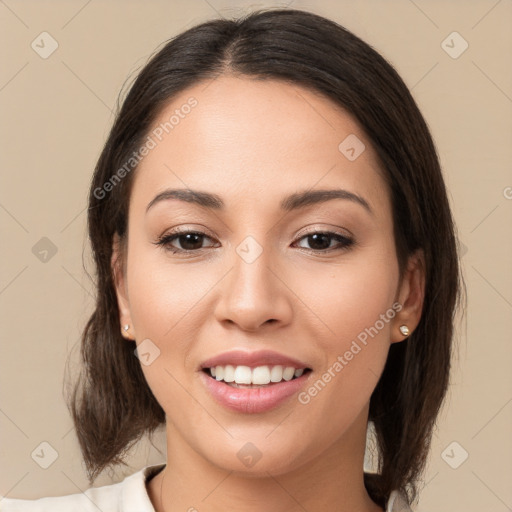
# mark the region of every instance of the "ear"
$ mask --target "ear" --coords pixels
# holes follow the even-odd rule
[[[119,316],[121,324],[120,328],[122,336],[128,340],[135,340],[134,328],[131,321],[130,307],[128,297],[127,288],[125,263],[126,259],[122,250],[122,243],[117,231],[113,238],[111,265],[112,273],[116,292],[119,311]]]
[[[420,321],[423,307],[425,288],[425,262],[423,250],[419,249],[409,257],[404,275],[397,291],[397,301],[401,304],[402,308],[395,316],[392,321],[391,343],[395,343],[405,340],[416,328]],[[409,334],[403,334],[399,328],[404,325],[409,329]]]

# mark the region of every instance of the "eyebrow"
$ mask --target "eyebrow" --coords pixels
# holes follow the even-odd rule
[[[368,202],[364,198],[359,195],[344,189],[328,189],[324,190],[307,190],[294,193],[286,197],[280,202],[280,209],[287,212],[308,207],[310,205],[323,203],[335,199],[342,199],[351,201],[364,207],[373,216],[373,212]],[[225,208],[225,204],[219,195],[206,192],[188,189],[168,189],[158,194],[151,200],[146,209],[146,213],[157,203],[168,200],[177,200],[194,204],[212,210],[220,211]]]

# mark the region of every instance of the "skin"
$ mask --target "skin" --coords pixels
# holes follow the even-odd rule
[[[275,80],[257,80],[224,75],[209,83],[198,83],[174,98],[162,111],[154,126],[165,121],[193,95],[199,103],[143,160],[135,174],[130,200],[127,246],[115,238],[113,259],[121,324],[130,324],[126,342],[139,344],[148,337],[161,353],[150,365],[141,365],[149,386],[166,413],[167,466],[146,485],[156,512],[237,510],[246,512],[261,511],[262,501],[266,511],[382,511],[370,498],[363,484],[363,467],[369,400],[384,367],[390,345],[405,340],[398,327],[405,323],[412,332],[419,322],[424,294],[424,266],[421,252],[411,256],[402,283],[399,278],[393,234],[391,200],[369,140],[354,119],[328,99],[305,88]],[[249,415],[230,411],[215,402],[200,379],[199,366],[206,359],[232,349],[251,350],[270,349],[306,362],[312,370],[306,389],[322,376],[365,328],[370,327],[398,301],[403,307],[308,404],[301,404],[295,396],[273,410]],[[373,213],[352,200],[336,199],[286,213],[279,209],[280,200],[295,191],[344,188],[367,199]],[[226,202],[225,211],[212,211],[178,200],[159,201],[145,214],[151,199],[167,188],[189,188],[217,194]],[[189,246],[184,236],[171,242],[174,248],[193,247],[193,256],[175,254],[154,243],[174,227],[207,233]],[[367,147],[355,161],[349,161],[337,147],[350,134],[355,134]],[[254,238],[264,251],[249,265],[235,250],[248,235]],[[332,237],[317,245],[306,234],[329,231],[355,238],[356,244],[345,249]],[[236,454],[249,441],[263,454],[253,467],[245,467]]]

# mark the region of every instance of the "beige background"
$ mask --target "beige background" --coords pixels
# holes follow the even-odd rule
[[[70,417],[62,399],[64,366],[69,352],[76,361],[77,340],[91,310],[92,285],[83,270],[82,256],[90,269],[85,232],[86,195],[92,170],[110,126],[117,95],[126,78],[133,75],[156,47],[180,31],[219,15],[229,17],[257,7],[283,4],[217,0],[137,1],[0,1],[0,36],[5,61],[0,72],[1,158],[0,219],[3,261],[0,277],[1,332],[0,413],[0,494],[24,498],[75,493],[88,487]],[[458,328],[459,354],[454,362],[453,384],[434,439],[418,511],[503,511],[512,509],[512,271],[512,172],[512,66],[512,4],[511,0],[451,1],[294,1],[289,6],[307,9],[334,19],[377,48],[398,70],[418,101],[437,143],[464,252],[462,260],[468,291],[467,317]],[[116,481],[145,465],[163,461],[165,439],[160,434],[156,449],[144,441],[129,460],[130,467],[97,480],[97,486]],[[455,60],[440,45],[455,30],[468,42],[469,48]],[[45,30],[58,42],[58,49],[45,60],[30,45]],[[35,463],[42,442],[48,442],[59,456],[47,470]],[[41,262],[41,237],[48,237],[58,251]],[[463,41],[454,39],[455,52]],[[470,455],[461,465],[465,451]]]

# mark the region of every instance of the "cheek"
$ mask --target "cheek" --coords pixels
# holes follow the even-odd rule
[[[398,268],[392,252],[381,249],[382,256],[377,258],[368,252],[355,255],[337,266],[331,266],[323,270],[318,265],[318,271],[313,273],[309,270],[303,272],[301,279],[301,296],[314,313],[322,320],[323,327],[322,332],[326,332],[325,345],[326,351],[341,350],[361,334],[360,338],[377,323],[378,337],[389,339],[389,317],[395,312],[391,309],[394,299],[398,275]],[[385,322],[381,320],[381,315],[386,316]]]
[[[187,315],[194,314],[193,309],[207,293],[213,282],[213,276],[207,274],[199,265],[192,263],[172,263],[166,259],[162,249],[133,250],[132,264],[128,263],[129,300],[132,318],[138,337],[143,336],[148,337],[152,336],[159,340],[170,338],[175,339],[175,333],[183,330],[186,326],[190,327],[191,323],[187,321]]]
[[[220,276],[205,264],[183,261],[179,262],[167,256],[162,249],[135,244],[128,260],[128,291],[130,306],[130,312],[138,343],[149,338],[159,356],[149,365],[141,365],[145,377],[156,398],[163,408],[168,411],[177,406],[189,409],[186,403],[190,398],[180,384],[187,382],[196,370],[197,359],[191,357],[196,341],[202,338],[201,329],[211,313],[211,306],[208,310],[208,294],[212,292]]]
[[[187,410],[191,414],[198,412],[190,408],[190,396],[184,391],[183,384],[189,380],[192,367],[187,361],[187,357],[193,345],[192,341],[199,338],[199,322],[194,321],[202,304],[201,300],[212,285],[212,276],[205,276],[198,266],[196,272],[184,270],[185,266],[168,263],[162,256],[155,257],[160,251],[133,250],[132,263],[128,262],[128,274],[130,311],[137,338],[137,344],[151,342],[149,346],[158,356],[148,365],[140,364],[148,384],[159,403],[166,412],[176,410]]]
[[[306,294],[308,289],[313,291],[306,295],[308,305],[322,321],[317,332],[310,332],[317,344],[317,348],[324,353],[325,364],[319,370],[314,381],[300,400],[302,404],[310,406],[319,413],[313,417],[321,418],[327,416],[334,420],[330,426],[339,425],[349,418],[354,418],[368,401],[377,383],[386,361],[389,348],[391,322],[396,313],[393,305],[398,271],[393,252],[381,250],[381,258],[361,255],[345,261],[343,265],[320,272],[301,281],[304,285],[302,295]]]

